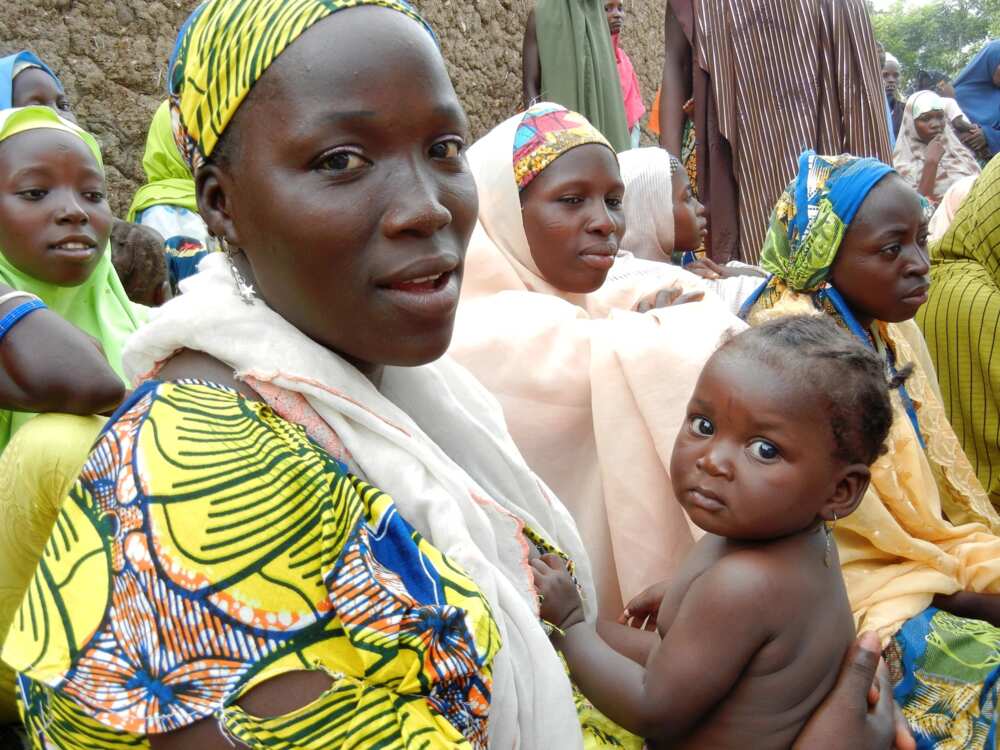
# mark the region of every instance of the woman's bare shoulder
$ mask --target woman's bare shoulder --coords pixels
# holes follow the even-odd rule
[[[236,378],[234,370],[228,365],[206,353],[194,350],[184,349],[173,356],[161,367],[157,374],[157,379],[165,381],[188,379],[198,379],[232,388],[246,398],[255,401],[261,401],[260,396],[245,383]]]

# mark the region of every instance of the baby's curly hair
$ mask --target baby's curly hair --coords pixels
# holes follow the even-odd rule
[[[823,402],[829,416],[836,447],[834,456],[847,463],[871,464],[886,451],[884,444],[893,421],[891,391],[902,386],[912,371],[912,365],[907,365],[891,378],[887,377],[882,358],[825,315],[796,315],[775,319],[737,335],[723,344],[719,351],[739,356],[747,356],[777,369],[788,372],[813,390]]]

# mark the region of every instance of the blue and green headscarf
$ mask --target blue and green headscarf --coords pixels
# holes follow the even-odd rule
[[[822,156],[809,149],[800,155],[797,175],[779,199],[772,214],[761,257],[761,266],[795,292],[812,292],[823,286],[848,228],[868,194],[886,175],[894,171],[891,167],[873,158],[861,158],[848,155]]]
[[[338,11],[361,6],[378,6],[398,11],[421,24],[434,36],[430,27],[406,0],[214,0],[206,0],[191,14],[182,28],[170,61],[169,82],[174,132],[178,147],[194,174],[206,158],[210,157],[227,126],[252,87],[281,53],[314,24]]]

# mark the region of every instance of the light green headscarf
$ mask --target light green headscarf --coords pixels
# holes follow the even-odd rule
[[[169,101],[164,101],[157,110],[151,122],[143,158],[143,168],[148,182],[136,192],[127,216],[127,221],[134,222],[137,214],[154,205],[168,205],[179,206],[194,212],[198,212],[194,180],[174,141]]]
[[[542,99],[558,103],[583,115],[609,140],[616,151],[621,152],[631,147],[619,75],[606,15],[603,0],[538,0],[534,11],[541,69],[541,83]]]
[[[0,280],[16,289],[35,294],[53,311],[99,341],[113,369],[125,380],[122,364],[122,351],[126,339],[146,319],[146,309],[130,302],[119,280],[110,258],[110,250],[106,248],[102,258],[89,278],[77,287],[63,287],[30,276],[10,263],[0,247]],[[17,134],[36,129],[57,129],[79,137],[88,147],[103,170],[103,164],[99,146],[93,136],[61,118],[51,109],[44,107],[28,107],[0,111],[0,143]],[[0,410],[0,453],[5,448],[11,436],[35,414]]]

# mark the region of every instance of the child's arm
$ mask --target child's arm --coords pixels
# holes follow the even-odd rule
[[[668,739],[685,735],[730,692],[754,654],[773,633],[768,626],[775,608],[773,595],[768,596],[767,574],[748,565],[719,563],[691,584],[671,627],[653,653],[646,669],[611,649],[597,634],[593,626],[584,622],[579,597],[561,561],[547,557],[533,563],[542,600],[542,616],[562,628],[563,634],[554,636],[554,643],[565,656],[576,684],[601,712],[628,730],[647,738]]]
[[[599,620],[596,625],[598,634],[614,651],[627,657],[641,666],[645,667],[652,652],[661,640],[656,633],[631,627],[620,623],[606,620]]]
[[[950,595],[939,594],[934,597],[933,605],[956,616],[985,621],[996,627],[1000,627],[1000,595],[969,592],[960,592]]]

